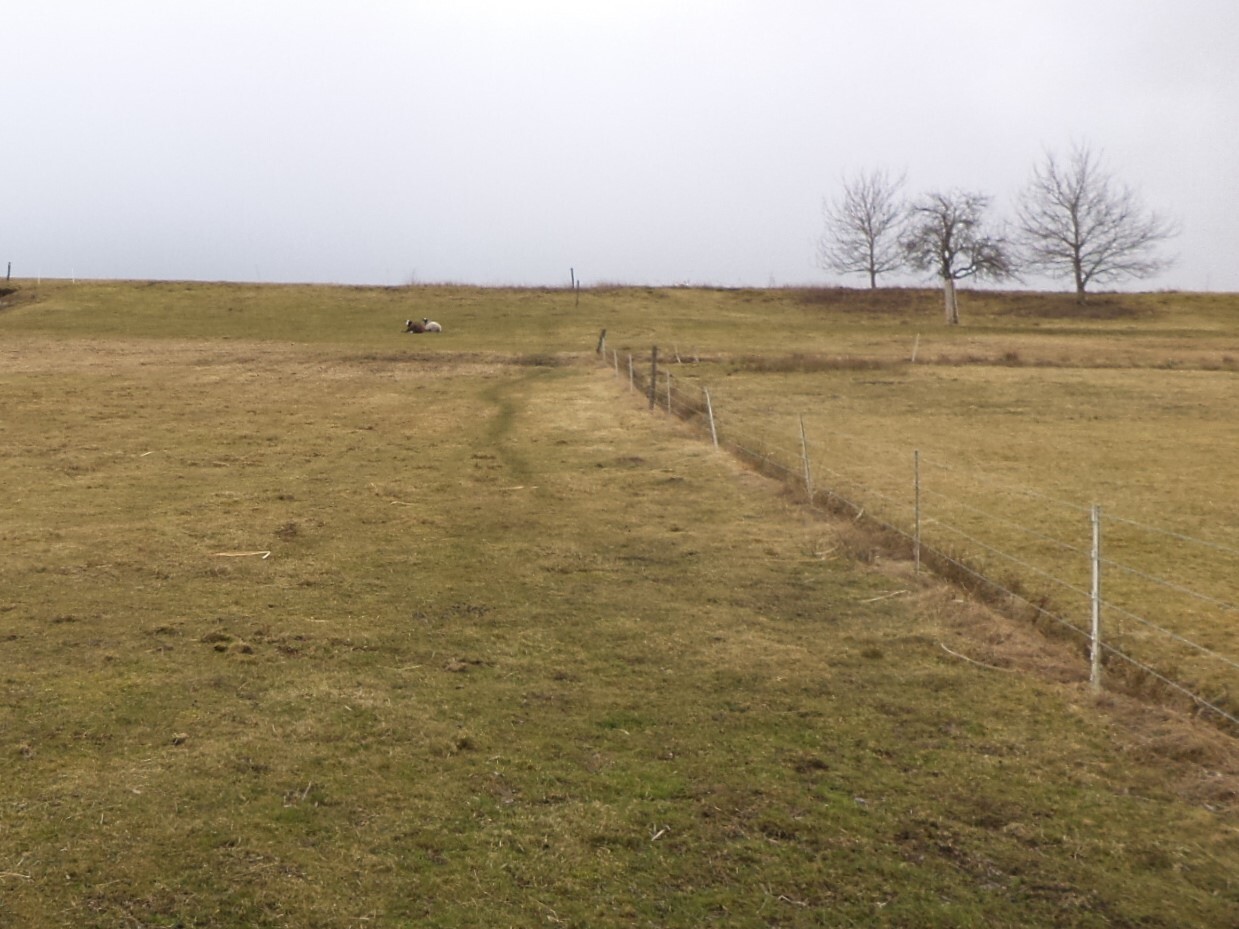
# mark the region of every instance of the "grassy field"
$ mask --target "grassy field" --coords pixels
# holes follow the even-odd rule
[[[1234,300],[1141,295],[1137,317],[1046,320],[1015,298],[993,298],[956,332],[939,331],[932,294],[908,293],[906,314],[858,295],[712,291],[520,291],[27,282],[0,300],[0,462],[6,488],[0,554],[0,926],[563,926],[1212,927],[1239,924],[1239,748],[1216,729],[1122,695],[1091,698],[1077,654],[890,560],[855,561],[856,526],[807,513],[782,487],[710,448],[687,424],[650,414],[592,353],[600,328],[620,347],[658,343],[701,355],[696,374],[784,396],[800,372],[763,370],[754,359],[836,354],[897,360],[921,327],[920,351],[962,357],[1013,351],[1062,364],[1111,356],[1120,375],[1153,343],[1190,376],[1233,377]],[[400,335],[405,317],[439,318],[443,336]]]
[[[1239,442],[1235,357],[1239,357],[1239,301],[1222,297],[1110,296],[1082,308],[1041,295],[980,295],[973,325],[963,330],[900,331],[924,316],[893,312],[889,293],[886,319],[870,310],[863,342],[847,312],[848,303],[869,295],[827,293],[821,330],[841,333],[844,351],[826,350],[822,335],[793,352],[721,353],[695,361],[680,351],[667,359],[676,410],[706,428],[700,387],[710,387],[718,431],[727,446],[779,464],[792,482],[803,482],[801,425],[819,498],[849,500],[849,507],[912,534],[919,460],[922,544],[974,568],[1036,606],[1046,626],[1088,630],[1092,507],[1098,504],[1102,519],[1104,630],[1108,646],[1167,676],[1234,718],[1239,716],[1239,606],[1239,483],[1233,461]],[[1116,660],[1110,674],[1131,678],[1132,665]],[[648,367],[648,348],[640,353],[639,375]]]

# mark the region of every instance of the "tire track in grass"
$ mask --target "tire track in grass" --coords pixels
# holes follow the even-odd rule
[[[492,456],[508,482],[515,485],[523,484],[533,478],[536,469],[519,449],[515,440],[518,420],[528,410],[529,392],[547,375],[542,370],[534,369],[525,372],[514,378],[503,377],[481,392],[481,399],[493,409],[489,424],[481,435],[483,447],[474,453],[474,459],[485,460],[483,456]]]

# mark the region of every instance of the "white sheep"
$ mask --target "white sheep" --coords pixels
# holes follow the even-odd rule
[[[423,326],[425,332],[443,332],[442,326],[438,322],[432,321],[427,318],[423,318]]]

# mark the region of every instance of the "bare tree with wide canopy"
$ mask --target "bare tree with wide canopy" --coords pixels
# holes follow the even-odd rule
[[[845,179],[841,198],[823,205],[826,228],[819,242],[818,258],[820,267],[846,274],[867,274],[871,289],[876,289],[878,275],[896,270],[903,265],[904,259],[899,240],[899,233],[906,207],[899,196],[906,177],[892,178],[885,169],[875,169]]]
[[[1065,163],[1049,152],[1033,169],[1032,176],[1022,192],[1017,207],[1018,236],[1026,267],[1054,276],[1072,277],[1078,303],[1085,303],[1087,286],[1132,278],[1148,278],[1169,266],[1173,261],[1156,255],[1156,247],[1179,232],[1175,223],[1145,208],[1137,191],[1116,181],[1087,146],[1076,144]]]
[[[901,242],[906,262],[912,269],[932,272],[943,282],[946,323],[957,326],[959,319],[955,282],[968,277],[983,279],[1000,280],[1014,275],[1014,265],[1008,243],[1001,235],[987,233],[984,227],[984,214],[991,200],[984,194],[964,191],[928,193],[910,205],[907,231]]]

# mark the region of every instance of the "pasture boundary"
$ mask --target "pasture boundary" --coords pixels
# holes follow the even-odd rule
[[[926,474],[962,472],[959,463],[929,459],[917,449],[906,449],[906,499],[863,474],[852,473],[840,458],[867,442],[865,437],[809,427],[803,414],[797,415],[791,435],[779,435],[749,423],[733,424],[721,413],[708,385],[690,384],[661,364],[657,348],[652,349],[647,374],[632,355],[605,349],[605,333],[596,351],[633,392],[641,392],[650,407],[694,425],[715,445],[794,489],[812,509],[844,515],[883,534],[886,546],[913,561],[916,574],[928,570],[990,603],[1028,619],[1043,630],[1076,640],[1090,664],[1090,684],[1097,693],[1107,686],[1186,703],[1195,713],[1239,734],[1239,701],[1229,695],[1239,678],[1239,660],[1167,627],[1167,619],[1151,617],[1143,604],[1152,589],[1180,604],[1174,610],[1196,616],[1198,626],[1212,618],[1239,619],[1239,605],[1216,593],[1203,591],[1117,558],[1123,547],[1105,544],[1111,530],[1142,534],[1176,545],[1193,547],[1198,557],[1236,558],[1239,550],[1112,514],[1096,503],[1085,507],[1030,488],[1004,484],[980,506],[938,488]],[[1040,510],[1067,514],[1064,524],[1080,526],[1079,539],[1063,539],[1048,531],[1025,525],[1022,517],[991,509],[1002,496],[1022,498]],[[995,485],[1000,483],[973,467],[964,472],[969,484]],[[995,542],[987,530],[1001,524],[1004,539],[1021,538],[1029,543]]]

